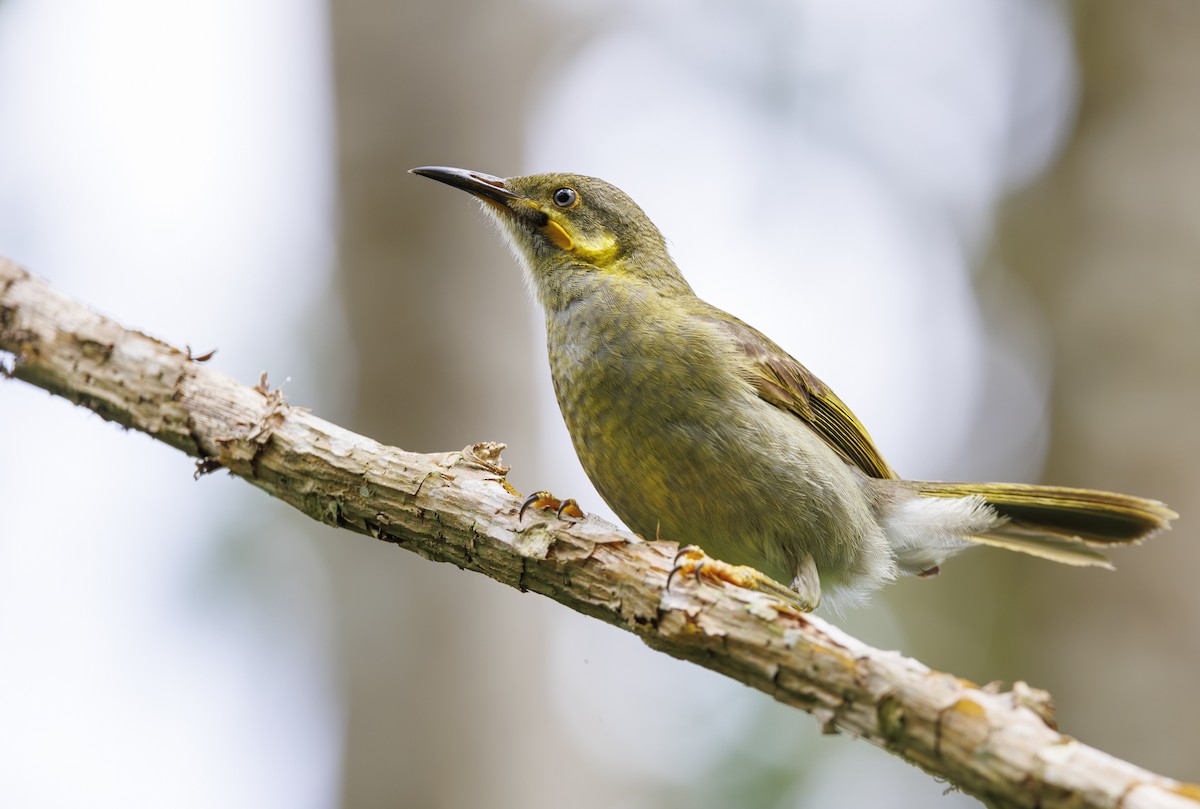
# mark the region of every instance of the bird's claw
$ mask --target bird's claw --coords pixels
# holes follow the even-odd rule
[[[697,545],[682,546],[676,556],[666,584],[668,591],[676,574],[692,575],[698,583],[706,578],[711,581],[722,582],[774,596],[790,606],[803,612],[810,612],[817,607],[800,594],[785,586],[758,570],[748,566],[734,565],[710,557]]]
[[[675,557],[672,569],[668,577],[667,585],[668,589],[675,574],[693,575],[698,583],[705,577],[715,581],[724,581],[740,587],[753,587],[755,577],[763,577],[760,572],[750,567],[736,566],[708,556],[699,546],[690,545],[681,547]]]
[[[581,519],[586,516],[573,498],[560,500],[547,491],[542,490],[529,495],[523,502],[518,512],[518,521],[520,522],[526,510],[531,506],[536,509],[546,511],[553,510],[557,518],[561,519],[565,517],[573,519]]]

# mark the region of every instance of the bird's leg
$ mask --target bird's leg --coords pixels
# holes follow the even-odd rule
[[[801,600],[811,605],[808,611],[814,610],[820,604],[821,592],[819,574],[813,557],[808,552],[802,552],[796,568],[796,573],[791,584],[791,589]]]
[[[522,519],[526,509],[532,506],[536,509],[548,511],[553,510],[558,518],[569,517],[575,519],[583,519],[585,515],[574,499],[560,500],[548,491],[542,490],[533,493],[524,500],[518,512],[518,522]]]
[[[758,570],[749,566],[733,565],[707,556],[699,546],[690,545],[682,547],[676,557],[667,582],[668,590],[675,574],[692,575],[698,582],[706,578],[715,581],[722,581],[744,588],[775,596],[791,606],[803,612],[810,612],[815,609],[819,600],[819,585],[814,598],[809,592],[792,590]],[[817,571],[812,566],[814,580]]]

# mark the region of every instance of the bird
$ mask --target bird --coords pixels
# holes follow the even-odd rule
[[[634,534],[680,542],[676,570],[769,593],[806,612],[828,603],[835,612],[866,602],[873,591],[902,575],[933,576],[950,556],[977,544],[999,547],[1071,565],[1112,567],[1101,547],[1139,543],[1168,527],[1177,514],[1158,501],[1112,492],[1022,483],[968,483],[906,480],[890,466],[850,408],[819,378],[756,328],[697,297],[671,257],[661,232],[629,195],[601,179],[565,172],[502,178],[456,167],[424,166],[410,171],[474,195],[507,242],[544,314],[549,365],[556,398],[579,460],[601,497]],[[584,516],[577,504],[541,490],[521,504],[577,517]]]

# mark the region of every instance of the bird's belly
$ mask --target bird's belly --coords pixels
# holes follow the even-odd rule
[[[825,582],[846,577],[861,566],[862,551],[879,534],[860,478],[802,422],[753,396],[720,402],[694,392],[667,405],[632,390],[621,396],[601,395],[577,386],[559,397],[565,420],[583,466],[607,503],[633,531],[647,538],[660,538],[701,546],[711,555],[728,562],[752,566],[785,583],[792,581],[802,554],[811,554]],[[679,404],[680,400],[702,403],[692,410]]]

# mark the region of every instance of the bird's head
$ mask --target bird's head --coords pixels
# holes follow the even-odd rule
[[[558,173],[521,176],[504,179],[472,171],[443,167],[420,167],[411,171],[473,194],[504,232],[544,304],[547,292],[559,292],[562,285],[583,275],[602,275],[611,280],[636,278],[665,289],[681,284],[688,288],[669,256],[662,235],[637,204],[621,190],[600,179],[579,175]]]

